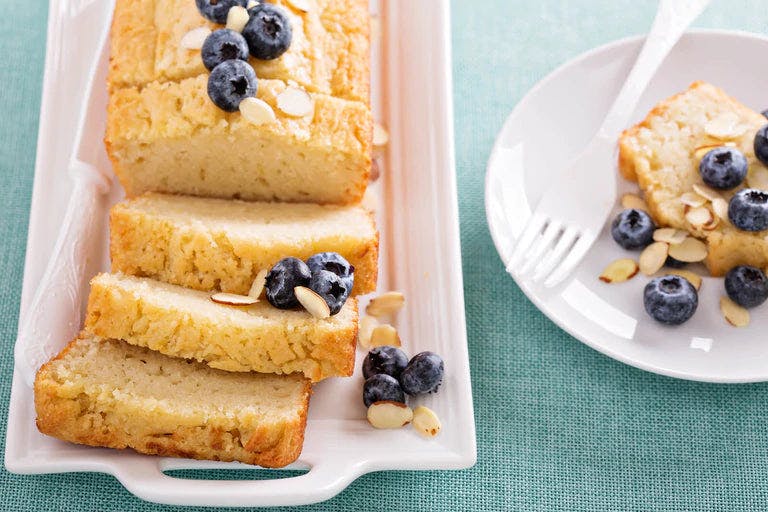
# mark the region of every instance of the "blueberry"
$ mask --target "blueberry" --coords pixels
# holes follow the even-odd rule
[[[435,392],[441,383],[443,378],[444,370],[444,362],[440,356],[432,352],[427,351],[417,354],[410,360],[405,368],[400,375],[399,380],[403,390],[409,395],[416,395]]]
[[[676,269],[683,268],[687,265],[687,262],[684,262],[676,259],[670,256],[667,256],[667,258],[665,262],[665,266]]]
[[[348,285],[348,289],[351,290],[354,282],[354,267],[342,256],[335,252],[322,252],[312,256],[306,262],[312,273],[322,270],[330,271],[343,279]]]
[[[765,117],[768,118],[768,109],[764,110],[760,113]]]
[[[298,286],[308,286],[310,281],[310,273],[309,269],[303,261],[297,258],[289,257],[281,260],[274,265],[267,275],[265,284],[267,300],[274,306],[281,309],[290,309],[298,307],[300,304],[294,293],[294,288]]]
[[[657,321],[670,325],[679,325],[688,320],[696,311],[698,304],[698,295],[694,286],[688,280],[676,275],[668,275],[652,279],[644,288],[644,304],[646,312]]]
[[[713,149],[705,154],[700,163],[699,168],[699,172],[704,182],[711,187],[723,190],[728,190],[740,185],[746,176],[748,168],[748,163],[746,157],[738,149],[725,146]]]
[[[341,309],[349,296],[351,289],[346,281],[337,275],[329,271],[323,270],[316,272],[311,272],[311,276],[308,287],[321,296],[329,306],[331,315],[337,314]]]
[[[733,301],[744,307],[749,308],[755,307],[765,302],[768,297],[768,279],[763,271],[757,268],[750,266],[743,265],[735,267],[728,272],[725,277],[725,288],[728,295]]]
[[[744,189],[737,192],[731,199],[729,203],[728,214],[730,221],[739,229],[754,232],[768,229],[768,192],[755,189]]]
[[[213,32],[206,38],[201,50],[202,59],[205,67],[209,70],[213,70],[218,64],[228,60],[240,60],[247,61],[249,55],[247,43],[241,34],[231,29],[221,29]]]
[[[753,144],[755,155],[763,164],[768,165],[768,123],[759,129],[756,133]]]
[[[408,363],[408,359],[404,352],[398,348],[390,346],[382,346],[371,349],[363,361],[363,375],[366,379],[377,374],[385,374],[393,377],[398,378]]]
[[[656,227],[652,219],[646,212],[636,209],[628,209],[623,211],[614,219],[611,229],[611,233],[615,241],[621,246],[626,249],[635,249],[642,248],[653,242],[653,233]]]
[[[376,374],[366,379],[363,389],[363,400],[366,407],[369,407],[372,403],[380,401],[389,401],[405,403],[405,396],[400,384],[397,379],[389,375],[383,374]]]
[[[292,30],[290,22],[283,10],[277,6],[267,3],[259,3],[249,11],[249,20],[242,33],[248,44],[251,55],[258,59],[269,60],[278,58],[289,48],[292,38]]]
[[[228,112],[234,112],[238,110],[240,102],[245,98],[255,96],[257,88],[257,78],[254,70],[249,64],[241,60],[227,60],[215,67],[208,78],[208,94],[212,101],[220,108]]]
[[[226,24],[229,9],[234,6],[246,6],[247,0],[196,0],[196,5],[201,15],[209,20],[219,24]]]

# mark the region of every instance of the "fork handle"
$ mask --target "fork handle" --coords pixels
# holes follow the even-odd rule
[[[665,58],[687,28],[712,0],[660,0],[655,18],[638,57],[627,78],[612,105],[598,132],[598,136],[614,142],[619,133],[630,121],[642,94]]]

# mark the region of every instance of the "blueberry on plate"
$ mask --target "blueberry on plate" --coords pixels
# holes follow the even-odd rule
[[[257,78],[254,70],[248,63],[241,60],[227,60],[216,66],[211,73],[208,79],[208,94],[213,103],[223,110],[229,112],[236,112],[239,108],[240,102],[246,98],[255,96],[257,89]]]
[[[751,266],[743,265],[732,268],[726,275],[724,282],[727,295],[736,303],[746,308],[752,308],[760,305],[768,299],[768,279],[763,271]]]
[[[206,39],[201,50],[201,54],[204,65],[208,70],[212,70],[219,64],[228,60],[240,60],[247,61],[249,56],[248,46],[242,34],[230,29],[220,29],[211,33]]]
[[[754,232],[768,229],[768,192],[756,189],[744,189],[737,192],[730,200],[728,210],[728,217],[735,227],[742,230]]]
[[[698,307],[698,294],[694,286],[681,276],[673,275],[666,275],[651,280],[644,289],[644,304],[646,312],[658,322],[669,325],[680,325],[692,317]]]
[[[363,389],[363,400],[366,407],[369,407],[372,403],[382,401],[389,401],[405,403],[405,395],[397,379],[389,375],[383,374],[376,374],[366,379]]]
[[[699,168],[699,172],[704,182],[715,189],[728,190],[740,185],[748,173],[748,163],[746,158],[741,151],[735,148],[724,146],[713,149],[705,154],[700,163]]]
[[[265,282],[266,296],[268,301],[274,306],[280,309],[288,309],[297,308],[300,304],[294,293],[294,288],[298,286],[308,286],[310,281],[311,274],[306,264],[298,258],[288,257],[277,262],[267,274]]]
[[[238,6],[245,7],[248,0],[196,0],[196,5],[201,15],[209,20],[219,24],[226,24],[228,12],[231,7]]]
[[[687,265],[687,262],[684,262],[676,259],[668,255],[665,261],[664,265],[670,268],[678,269],[683,268]]]
[[[354,283],[354,266],[349,263],[345,258],[338,253],[334,252],[323,252],[311,256],[306,262],[312,273],[322,270],[329,271],[341,277],[344,281],[348,283],[348,289],[351,290]]]
[[[408,363],[408,359],[404,352],[397,347],[389,346],[382,346],[374,348],[368,352],[363,362],[363,375],[366,379],[377,374],[385,374],[393,377],[398,378]]]
[[[292,30],[290,22],[284,10],[274,5],[267,3],[260,3],[249,10],[249,20],[242,33],[248,43],[250,54],[258,59],[269,60],[278,58],[289,48],[292,38]]]
[[[409,395],[416,395],[435,392],[438,388],[442,381],[444,372],[444,362],[440,356],[432,352],[426,351],[415,355],[408,363],[400,375],[399,380],[403,391]]]
[[[611,231],[612,236],[617,243],[622,247],[628,250],[642,248],[653,242],[653,233],[656,227],[650,216],[644,211],[637,209],[628,209],[621,212],[614,220],[612,224]]]
[[[337,314],[342,308],[348,298],[352,288],[348,286],[349,282],[344,280],[337,275],[329,271],[323,270],[316,272],[311,272],[309,287],[311,289],[323,298],[329,307],[331,316]]]
[[[759,129],[756,133],[753,144],[755,155],[763,164],[768,165],[768,123]]]

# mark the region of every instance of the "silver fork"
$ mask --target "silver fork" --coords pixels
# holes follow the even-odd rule
[[[641,96],[660,65],[686,29],[708,4],[711,0],[660,0],[650,32],[634,65],[602,124],[583,152],[570,163],[544,193],[520,235],[507,265],[507,271],[520,279],[532,278],[535,283],[544,280],[544,286],[551,287],[562,281],[582,259],[597,238],[616,200],[615,151],[618,133],[628,124]]]

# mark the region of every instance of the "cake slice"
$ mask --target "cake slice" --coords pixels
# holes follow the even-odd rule
[[[753,144],[755,132],[768,121],[762,115],[750,109],[713,85],[700,81],[692,84],[689,89],[659,103],[642,122],[624,132],[619,139],[619,169],[625,178],[638,182],[653,218],[658,225],[686,230],[707,242],[708,254],[705,263],[712,275],[721,276],[736,265],[751,265],[762,269],[768,265],[768,241],[766,232],[748,232],[736,229],[721,209],[712,213],[719,219],[713,230],[691,224],[686,218],[686,206],[681,200],[682,196],[703,185],[698,169],[701,157],[710,149],[727,144],[735,146],[744,154],[749,163],[749,172],[745,183],[731,191],[709,191],[708,195],[718,196],[727,201],[735,192],[746,187],[765,189],[767,169],[755,158]],[[707,203],[709,208],[714,210],[712,203]]]
[[[338,314],[325,319],[317,319],[304,310],[280,310],[263,299],[258,303],[244,307],[226,305],[213,302],[210,294],[148,279],[116,274],[100,274],[92,279],[84,330],[100,337],[121,339],[131,344],[149,348],[169,356],[194,359],[215,368],[235,372],[290,373],[299,372],[315,382],[331,376],[351,376],[353,371],[358,317],[356,300],[350,297]]]
[[[112,208],[110,219],[112,271],[153,278],[174,284],[205,291],[218,290],[239,294],[247,294],[258,272],[269,269],[282,258],[292,256],[305,259],[318,252],[333,251],[340,253],[355,267],[353,295],[365,294],[375,291],[377,279],[378,236],[371,213],[358,206],[322,206],[310,204],[254,203],[157,194],[149,194],[119,203]]]
[[[309,381],[297,375],[285,376],[249,373],[230,373],[210,368],[202,364],[173,358],[116,340],[104,340],[91,335],[82,335],[38,371],[34,386],[38,429],[45,434],[73,443],[122,449],[131,448],[141,453],[166,456],[241,462],[269,467],[282,467],[296,460],[302,449],[310,391]]]

